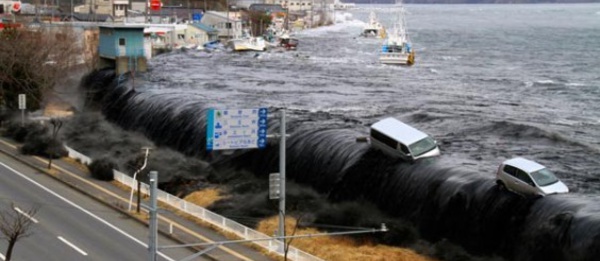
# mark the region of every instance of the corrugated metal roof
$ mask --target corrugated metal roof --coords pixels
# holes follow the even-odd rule
[[[208,33],[217,33],[218,31],[218,30],[208,25],[200,23],[194,23],[190,25],[193,26]]]
[[[146,26],[143,24],[103,24],[98,26],[101,28],[124,29],[139,29],[143,31],[143,30]]]

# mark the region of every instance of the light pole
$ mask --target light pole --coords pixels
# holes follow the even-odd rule
[[[146,167],[149,151],[152,148],[148,147],[143,147],[142,150],[145,150],[145,153],[143,165],[134,173],[132,182],[131,187],[130,199],[129,202],[128,211],[131,211],[132,201],[133,200],[134,182],[136,182],[138,190],[138,198],[137,211],[139,214],[140,208],[140,183],[136,178],[138,173],[140,172]]]

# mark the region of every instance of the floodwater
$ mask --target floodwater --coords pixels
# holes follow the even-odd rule
[[[498,254],[512,260],[592,260],[600,254],[600,205],[597,200],[600,191],[600,4],[577,4],[573,5],[406,5],[408,30],[416,55],[416,64],[411,67],[379,65],[377,55],[382,40],[359,38],[370,11],[374,11],[385,25],[391,25],[396,13],[392,5],[363,6],[346,14],[338,13],[339,24],[297,32],[300,43],[297,51],[272,51],[261,53],[204,52],[189,50],[156,57],[150,63],[151,72],[135,80],[135,93],[128,92],[132,81],[124,83],[112,93],[103,110],[108,119],[126,128],[141,131],[156,142],[195,156],[205,157],[205,117],[207,108],[243,108],[270,107],[274,116],[282,108],[286,108],[291,136],[288,140],[288,178],[309,185],[332,200],[367,199],[388,214],[409,220],[430,240],[448,238],[471,251],[483,254]],[[355,139],[368,134],[368,126],[379,119],[390,116],[398,118],[432,135],[438,140],[442,153],[441,158],[412,165],[388,159]],[[498,163],[515,156],[523,156],[547,166],[571,189],[570,193],[530,201],[496,189],[493,179]],[[219,162],[239,165],[261,176],[276,171],[277,145],[262,151],[237,152],[231,156],[218,157]],[[271,130],[278,128],[275,117]]]

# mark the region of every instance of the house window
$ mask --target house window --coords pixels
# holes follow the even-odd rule
[[[126,44],[125,38],[119,38],[119,46],[125,46]]]

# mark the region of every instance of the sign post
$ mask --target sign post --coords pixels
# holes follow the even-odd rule
[[[21,125],[23,128],[24,124],[24,114],[26,107],[26,95],[24,94],[19,94],[18,97],[18,104],[19,108],[21,111]]]
[[[280,185],[281,187],[280,180],[280,173],[271,173],[269,176],[269,199],[279,199],[280,197]]]
[[[285,253],[285,247],[286,243],[285,238],[286,235],[285,230],[285,216],[286,194],[286,113],[285,109],[281,109],[280,130],[280,160],[279,164],[280,170],[280,182],[279,213],[279,222],[278,226],[279,230],[279,236],[281,239],[281,253]]]

